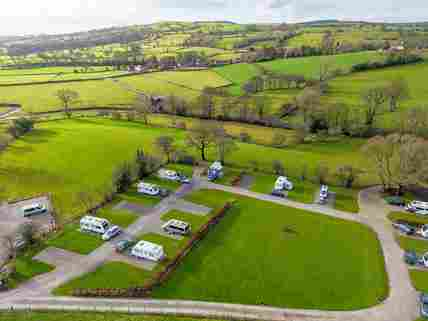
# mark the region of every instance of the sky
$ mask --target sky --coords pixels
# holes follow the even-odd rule
[[[64,1],[52,0],[14,0],[6,2],[0,12],[0,35],[15,35],[49,33],[62,33],[87,30],[106,27],[148,23],[171,20],[187,21],[206,20],[225,20],[243,23],[278,22],[298,22],[322,19],[333,19],[398,22],[419,21],[428,21],[428,5],[427,0],[408,0],[404,2],[396,0],[246,0],[124,0],[117,1],[105,0],[68,0]]]

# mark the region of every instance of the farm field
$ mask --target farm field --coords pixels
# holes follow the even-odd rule
[[[388,68],[379,70],[356,73],[343,77],[336,78],[330,82],[330,90],[326,97],[324,98],[325,102],[343,103],[358,108],[362,105],[362,101],[361,96],[364,91],[375,84],[379,86],[386,84],[387,81],[401,77],[407,81],[410,91],[410,99],[401,103],[401,109],[419,106],[425,106],[428,96],[424,81],[426,73],[428,72],[428,62],[424,62],[418,64]],[[394,113],[386,112],[379,120],[381,127],[392,127],[397,120]]]
[[[39,320],[47,321],[217,321],[212,319],[198,319],[187,317],[165,316],[143,315],[120,314],[112,313],[77,312],[51,312],[0,312],[0,321],[41,321]]]
[[[155,298],[178,298],[196,300],[251,304],[263,304],[281,307],[338,310],[357,309],[374,305],[385,297],[387,293],[386,277],[379,245],[373,232],[361,225],[330,218],[307,212],[224,193],[211,191],[201,191],[190,195],[189,200],[210,206],[215,198],[217,205],[221,200],[236,199],[236,204],[198,247],[194,248],[165,285],[157,289],[154,293]],[[341,262],[339,270],[336,262]]]
[[[175,129],[146,127],[140,123],[92,118],[40,123],[34,131],[10,145],[0,156],[0,183],[8,185],[3,194],[6,198],[11,199],[50,192],[54,193],[56,206],[69,218],[78,212],[81,206],[76,201],[79,192],[83,190],[94,196],[94,201],[100,199],[102,193],[111,189],[111,179],[114,169],[123,162],[134,159],[137,148],[143,148],[147,153],[154,150],[154,140],[161,135],[171,135],[176,137],[178,146],[184,148],[185,131]],[[238,169],[253,169],[254,164],[250,162],[254,155],[264,155],[263,159],[258,160],[257,166],[260,170],[271,171],[274,159],[282,161],[287,172],[291,177],[300,175],[303,166],[307,166],[308,173],[312,173],[320,162],[325,162],[333,175],[337,166],[349,164],[368,170],[357,183],[362,186],[376,181],[370,169],[369,162],[358,151],[364,140],[346,140],[334,143],[312,144],[299,146],[295,148],[279,149],[252,144],[238,143],[239,149],[228,157],[227,164]],[[210,160],[215,160],[214,151],[210,150],[208,154]]]
[[[303,46],[319,47],[321,44],[324,34],[322,33],[312,33],[306,32],[308,33],[303,33],[292,38],[287,41],[287,46],[297,48]]]
[[[111,71],[112,67],[96,66],[89,66],[86,73],[85,70],[87,69],[80,67],[48,67],[36,68],[14,69],[0,69],[0,77],[22,76],[29,75],[46,75],[69,74],[74,74],[76,70],[83,74],[90,73],[97,73],[102,72],[107,70]]]

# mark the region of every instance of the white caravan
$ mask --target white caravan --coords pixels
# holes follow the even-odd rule
[[[140,182],[137,187],[138,187],[138,192],[144,194],[152,196],[156,196],[160,194],[160,190],[159,187],[153,184],[146,183],[142,182]]]
[[[180,181],[180,177],[177,172],[172,170],[160,169],[158,172],[158,174],[159,178],[174,181]]]
[[[165,223],[162,227],[162,229],[166,232],[170,234],[173,234],[186,235],[190,233],[190,224],[189,224],[185,222],[173,219]]]
[[[144,241],[140,241],[133,247],[131,251],[131,255],[137,258],[149,260],[157,262],[161,261],[165,256],[163,246],[155,244],[150,242]]]
[[[92,216],[84,216],[80,221],[80,228],[82,231],[86,231],[93,232],[99,234],[103,234],[107,232],[107,231],[110,227],[110,223],[109,221],[105,219]]]
[[[414,201],[410,202],[412,203],[407,204],[406,209],[407,211],[422,215],[428,215],[428,202]]]
[[[275,184],[274,190],[278,191],[287,190],[289,191],[293,189],[293,185],[291,181],[289,181],[287,177],[281,176],[279,176],[276,181]]]

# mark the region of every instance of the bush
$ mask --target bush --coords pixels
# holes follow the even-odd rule
[[[252,140],[251,135],[246,132],[241,132],[239,136],[239,140],[244,143],[250,143]]]
[[[194,166],[197,163],[194,156],[191,155],[183,152],[178,152],[177,155],[177,162],[181,164]]]
[[[128,121],[135,121],[136,117],[136,116],[135,112],[128,112],[126,115]]]
[[[177,122],[175,126],[177,129],[181,129],[186,130],[187,128],[186,122],[182,121],[181,122]]]
[[[31,131],[34,127],[34,122],[32,119],[24,118],[21,118],[14,120],[10,126],[8,128],[8,133],[15,138],[17,138]]]

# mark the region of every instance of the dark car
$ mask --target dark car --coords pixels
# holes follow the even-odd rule
[[[179,181],[181,183],[186,184],[190,184],[191,182],[191,180],[186,176],[182,174],[178,173]]]
[[[407,251],[409,252],[405,252],[404,257],[404,261],[409,265],[414,266],[418,264],[420,260],[417,254],[413,251]]]
[[[115,248],[116,252],[121,253],[125,252],[128,249],[133,246],[134,242],[130,240],[124,239],[125,240],[120,240],[120,241],[116,243]]]
[[[420,297],[420,303],[421,315],[426,318],[427,316],[428,318],[428,294],[422,293]]]
[[[159,196],[163,198],[168,197],[170,195],[170,191],[169,190],[164,188],[160,188],[160,191]]]
[[[416,232],[416,228],[413,226],[409,224],[400,222],[396,222],[398,223],[393,223],[393,227],[400,231],[402,233],[408,235],[414,235]]]
[[[396,196],[392,196],[390,197],[386,197],[385,200],[389,205],[398,206],[402,207],[406,205],[406,203],[404,199],[400,197]]]

